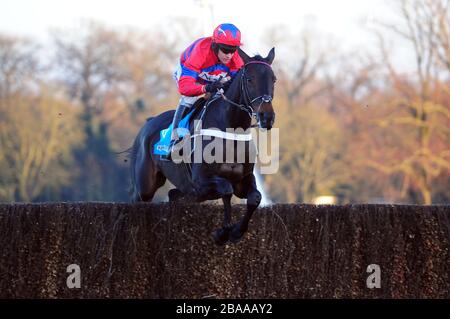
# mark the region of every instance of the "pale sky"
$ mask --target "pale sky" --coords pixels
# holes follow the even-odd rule
[[[126,26],[148,31],[162,22],[167,22],[170,18],[183,17],[194,19],[199,25],[203,25],[204,34],[198,36],[210,36],[214,27],[218,24],[225,22],[235,24],[242,31],[244,50],[251,54],[260,53],[264,56],[270,48],[260,40],[269,26],[285,24],[290,32],[295,33],[307,26],[316,30],[323,36],[329,35],[335,38],[342,49],[349,51],[353,49],[376,50],[374,38],[367,30],[373,20],[379,20],[391,15],[386,6],[387,0],[242,0],[164,0],[160,1],[140,0],[0,0],[0,32],[19,35],[27,35],[44,42],[48,39],[48,31],[52,28],[63,28],[76,29],[84,19],[92,19],[114,27]],[[183,45],[189,45],[194,39],[187,38]],[[208,9],[205,3],[211,5],[213,9]],[[405,60],[399,59],[400,64]]]
[[[361,22],[381,15],[384,0],[299,0],[295,1],[289,0],[254,1],[242,0],[174,0],[155,1],[143,0],[0,0],[0,31],[41,37],[45,37],[49,28],[54,27],[76,27],[82,18],[94,19],[115,26],[133,26],[144,30],[159,22],[166,20],[170,17],[188,17],[205,22],[208,35],[216,24],[223,22],[235,23],[242,31],[244,43],[253,46],[259,43],[256,39],[262,36],[262,31],[270,25],[283,23],[293,30],[297,30],[304,26],[305,22],[314,24],[316,28],[327,33],[334,34],[350,44],[364,43]],[[202,3],[212,3],[214,21],[211,22],[211,12],[201,8]]]

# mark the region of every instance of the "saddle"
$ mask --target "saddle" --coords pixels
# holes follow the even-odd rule
[[[189,128],[191,121],[195,116],[203,107],[207,101],[207,100],[203,97],[196,101],[191,109],[186,109],[180,122],[177,129],[177,133],[181,140],[185,136],[190,133]],[[168,127],[160,131],[160,138],[157,143],[155,143],[153,150],[153,154],[158,155],[165,155],[169,154],[170,150],[170,141],[173,128],[171,123]]]

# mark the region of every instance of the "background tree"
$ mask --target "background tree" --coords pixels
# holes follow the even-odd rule
[[[58,188],[69,184],[76,171],[68,169],[73,163],[71,148],[82,140],[82,136],[77,128],[77,122],[75,116],[75,110],[65,101],[51,94],[51,89],[43,84],[39,78],[39,72],[40,67],[37,61],[36,46],[29,40],[0,36],[0,92],[0,168],[1,172],[0,185],[0,200],[17,201],[29,201],[37,199],[44,189]]]
[[[115,106],[110,101],[118,84],[125,79],[125,72],[121,66],[121,62],[128,48],[125,41],[119,33],[95,22],[88,21],[84,24],[82,29],[73,34],[67,30],[54,32],[54,41],[56,49],[56,64],[59,79],[66,89],[72,101],[80,105],[82,110],[80,119],[86,135],[86,143],[75,152],[80,173],[78,177],[77,187],[73,189],[73,195],[75,199],[92,200],[110,200],[117,199],[126,200],[127,196],[126,171],[124,167],[120,166],[112,151],[108,133],[110,123],[101,118],[107,106]],[[109,112],[114,113],[113,107]]]
[[[314,39],[322,38],[315,30],[304,29],[298,35],[293,35],[284,30],[281,35],[275,30],[268,30],[269,37],[276,47],[286,46],[277,57],[274,67],[277,75],[275,107],[277,112],[276,127],[280,127],[280,171],[275,175],[270,175],[265,178],[271,196],[282,202],[313,202],[316,196],[335,194],[339,184],[343,182],[346,171],[342,156],[345,152],[344,136],[339,124],[333,117],[331,110],[327,108],[325,102],[332,85],[328,71],[328,62],[338,58],[332,55],[333,51]]]
[[[396,0],[393,12],[397,13],[397,20],[380,22],[377,32],[381,56],[364,50],[346,51],[337,45],[337,41],[311,27],[310,21],[296,34],[279,25],[266,31],[267,47],[276,46],[277,54],[273,67],[278,78],[274,103],[277,115],[275,126],[280,128],[280,170],[277,174],[264,176],[272,200],[276,202],[312,202],[317,195],[335,195],[341,203],[369,202],[444,203],[450,200],[450,157],[449,0]],[[183,19],[167,21],[147,31],[125,28],[114,28],[90,21],[76,30],[60,30],[53,33],[55,55],[48,66],[42,60],[43,53],[36,42],[0,35],[0,200],[40,201],[53,200],[81,200],[128,201],[129,169],[125,156],[116,154],[130,147],[135,136],[148,117],[173,108],[178,103],[179,96],[172,74],[182,50],[202,35],[197,21]],[[389,45],[390,39],[414,56],[410,68],[402,69],[393,59],[397,49]],[[156,196],[158,200],[165,199],[169,184]]]
[[[448,128],[450,123],[450,109],[448,103],[448,73],[442,77],[442,50],[445,46],[446,40],[439,40],[444,44],[440,50],[435,47],[437,36],[444,34],[448,24],[437,32],[444,20],[448,22],[450,17],[449,12],[448,1],[413,1],[397,0],[396,5],[402,23],[388,24],[383,24],[389,31],[393,32],[410,46],[415,58],[415,73],[408,76],[400,74],[391,61],[385,42],[385,36],[379,35],[383,57],[388,72],[385,79],[394,89],[393,93],[387,90],[382,106],[384,110],[377,122],[378,134],[374,134],[374,144],[384,144],[383,151],[371,152],[372,156],[368,161],[368,165],[379,171],[392,176],[400,177],[406,194],[413,197],[415,201],[430,205],[433,201],[434,185],[434,180],[443,174],[449,175],[450,167],[449,147],[450,141],[450,136]],[[437,16],[433,16],[437,9],[444,10]],[[390,134],[382,134],[380,130],[388,130]]]

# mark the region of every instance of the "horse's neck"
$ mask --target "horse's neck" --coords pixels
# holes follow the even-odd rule
[[[249,128],[251,124],[251,119],[245,111],[221,98],[214,102],[217,105],[211,105],[214,109],[210,114],[207,125],[209,127],[215,127],[224,131],[228,128],[241,128],[245,130]],[[244,99],[241,95],[240,78],[240,74],[238,74],[236,79],[234,79],[226,93],[225,96],[231,101],[238,104],[244,104]]]

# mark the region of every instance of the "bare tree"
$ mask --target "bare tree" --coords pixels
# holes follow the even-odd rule
[[[86,114],[95,115],[101,112],[105,95],[112,86],[118,81],[122,79],[124,75],[120,67],[120,61],[127,49],[118,33],[98,23],[91,21],[87,21],[81,29],[72,34],[67,30],[59,30],[54,32],[53,35],[56,48],[56,65],[62,83],[65,84],[71,97],[80,101]]]
[[[39,68],[36,53],[38,46],[34,43],[27,39],[20,39],[0,34],[0,98],[4,99],[18,92],[23,91],[32,84],[32,79],[35,79],[38,74]]]
[[[344,151],[343,133],[334,117],[324,105],[333,83],[328,80],[330,67],[329,62],[337,58],[338,53],[327,46],[321,47],[322,38],[307,28],[295,36],[289,34],[287,29],[277,27],[267,31],[269,45],[279,47],[281,52],[274,64],[275,73],[277,77],[275,101],[277,116],[276,126],[281,128],[280,141],[280,172],[275,176],[266,176],[265,180],[272,196],[280,201],[299,202],[312,202],[316,196],[334,194],[335,189],[343,179],[346,172],[342,158],[339,154]]]
[[[384,27],[398,36],[402,40],[409,44],[413,51],[415,59],[415,71],[413,76],[408,78],[399,73],[391,61],[384,36],[379,35],[383,58],[388,71],[388,81],[393,84],[396,94],[384,102],[390,108],[389,115],[378,121],[378,126],[382,129],[389,129],[391,133],[401,136],[406,143],[399,143],[396,147],[403,151],[391,152],[391,158],[382,160],[368,160],[369,165],[381,172],[391,175],[402,174],[404,178],[405,188],[418,189],[422,197],[422,202],[426,204],[432,203],[433,185],[433,180],[443,173],[448,173],[450,169],[449,134],[450,114],[448,101],[440,92],[445,92],[446,84],[441,82],[440,73],[442,69],[442,61],[448,40],[445,35],[439,41],[437,37],[448,32],[448,1],[442,1],[396,0],[397,11],[403,23],[389,24],[383,23]],[[385,148],[385,154],[389,153]]]
[[[82,140],[82,135],[77,128],[77,119],[73,116],[74,110],[67,102],[53,95],[49,86],[44,84],[40,73],[41,67],[38,62],[36,45],[29,40],[0,36],[0,185],[0,200],[8,200],[29,201],[41,194],[44,188],[53,187],[57,188],[68,184],[73,172],[66,167],[72,161],[71,148]]]
[[[278,83],[277,87],[280,94],[286,98],[290,108],[303,106],[307,104],[315,98],[325,94],[330,86],[330,82],[326,81],[325,72],[332,57],[332,51],[330,47],[320,47],[320,38],[313,30],[306,29],[297,34],[293,35],[285,28],[278,26],[271,29],[267,30],[266,34],[270,35],[266,38],[267,45],[283,47],[289,49],[289,54],[283,57],[284,60],[278,58],[275,68],[278,79]]]
[[[51,89],[41,86],[39,95],[35,97],[29,97],[16,95],[10,101],[14,104],[14,108],[9,108],[1,112],[2,118],[6,119],[6,123],[0,126],[0,146],[2,153],[0,160],[1,173],[0,192],[0,198],[5,200],[30,201],[41,195],[45,188],[53,188],[56,192],[60,187],[69,185],[76,171],[73,163],[72,148],[81,144],[83,137],[82,131],[77,127],[78,123],[73,107],[65,101],[50,95]]]
[[[430,39],[433,54],[435,55],[437,61],[443,67],[450,71],[450,0],[427,0],[423,3],[418,4],[419,7],[418,11],[425,17],[427,24],[427,35]]]
[[[282,131],[280,135],[280,170],[278,174],[266,176],[266,182],[272,195],[280,201],[295,202],[305,202],[312,203],[315,197],[322,195],[333,195],[338,184],[344,180],[346,173],[345,164],[342,160],[342,154],[345,150],[344,133],[340,128],[337,120],[324,108],[320,108],[316,105],[308,105],[280,115],[278,124]]]

